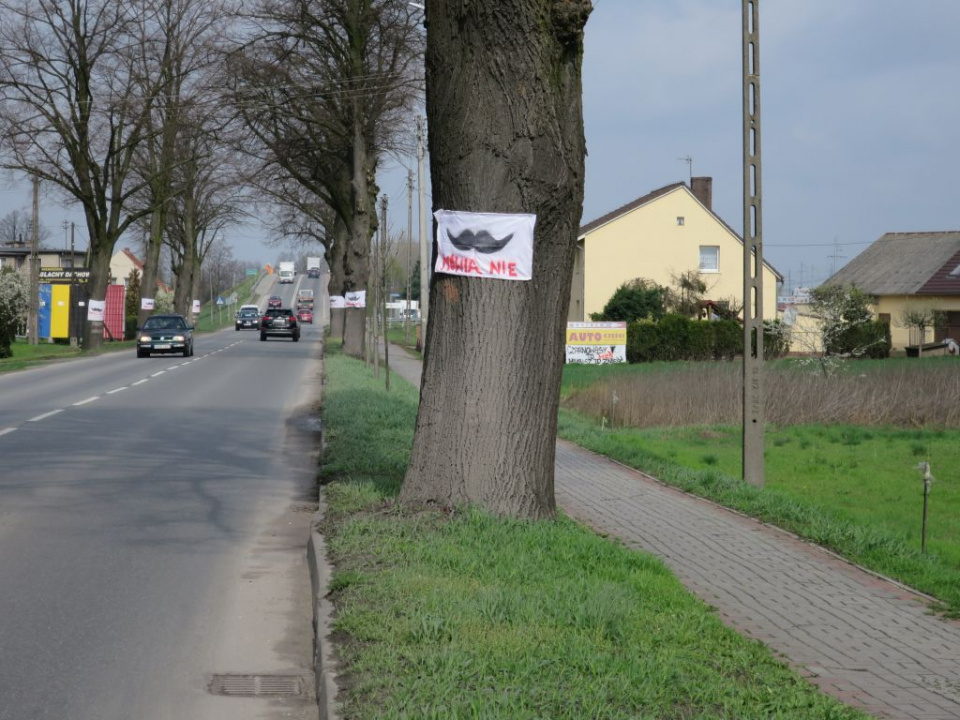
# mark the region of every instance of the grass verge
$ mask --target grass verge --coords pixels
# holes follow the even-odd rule
[[[324,365],[328,381],[323,412],[327,444],[323,468],[328,508],[325,531],[335,571],[330,596],[337,609],[336,638],[343,671],[342,715],[346,718],[504,718],[602,719],[738,718],[843,719],[865,717],[823,695],[771,656],[766,648],[727,629],[704,604],[686,592],[660,561],[598,536],[563,516],[554,522],[531,523],[496,519],[474,509],[451,514],[403,509],[394,502],[406,468],[417,406],[417,392],[402,381],[386,394],[361,363],[344,357],[330,340]]]
[[[777,458],[769,486],[758,490],[719,468],[721,464],[728,470],[738,466],[739,431],[729,428],[677,428],[654,431],[632,428],[604,429],[593,419],[569,410],[561,410],[557,435],[576,444],[650,474],[667,483],[788,530],[832,550],[857,563],[938,598],[945,614],[960,618],[960,568],[952,563],[956,524],[940,511],[941,547],[947,552],[922,555],[919,548],[919,502],[920,478],[916,470],[903,469],[900,489],[894,475],[884,484],[873,474],[853,477],[853,470],[844,466],[857,460],[845,460],[835,453],[850,449],[840,441],[838,450],[828,450],[822,436],[834,432],[841,438],[860,437],[856,452],[862,454],[863,429],[851,428],[845,437],[842,428],[793,428],[767,437],[772,449],[784,449],[796,437],[796,455]],[[893,510],[884,511],[883,496],[912,491],[909,514],[899,494]],[[774,479],[780,464],[794,472],[778,487]],[[882,438],[879,431],[871,429],[879,446],[889,452],[895,438]],[[836,466],[827,474],[810,472],[810,462],[820,465],[832,463]],[[957,503],[955,487],[951,496],[934,501]],[[895,521],[913,529],[913,538],[899,528]],[[821,439],[815,447],[804,436]],[[906,435],[897,442],[915,443]]]

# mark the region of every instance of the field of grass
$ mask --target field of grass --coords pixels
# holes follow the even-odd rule
[[[336,607],[336,642],[343,673],[342,717],[352,720],[371,718],[651,719],[712,718],[817,720],[864,717],[821,694],[772,657],[768,649],[727,629],[703,603],[689,595],[658,560],[600,537],[562,516],[555,522],[530,523],[496,519],[474,509],[451,514],[403,509],[394,502],[406,468],[417,406],[417,390],[400,381],[388,395],[361,362],[342,357],[330,341],[325,362],[327,381],[323,412],[327,447],[322,461],[328,511],[324,529],[335,568],[330,595]]]
[[[668,376],[692,372],[688,365],[676,364],[609,368],[567,367],[564,382],[565,410],[561,410],[560,435],[588,448],[649,473],[661,479],[790,530],[940,599],[949,613],[960,616],[960,438],[960,428],[902,427],[827,422],[769,427],[766,434],[766,489],[761,492],[741,484],[741,436],[739,424],[695,424],[625,427],[630,393],[622,389],[617,407],[570,402],[605,383],[622,388],[625,381],[673,388],[681,397],[672,404],[692,405],[703,387],[695,383],[673,383]],[[913,373],[944,372],[945,364],[920,365],[907,359],[888,366],[855,363],[853,383],[872,373],[902,379]],[[928,556],[921,555],[922,481],[916,463],[929,460],[935,480],[930,498],[928,529]],[[664,417],[681,409],[649,407],[632,408],[632,413]],[[780,366],[783,372],[798,372],[788,364]],[[657,401],[670,404],[668,396]]]

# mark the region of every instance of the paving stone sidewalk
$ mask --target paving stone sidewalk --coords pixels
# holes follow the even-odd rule
[[[557,501],[569,515],[635,548],[660,556],[686,587],[716,609],[722,619],[743,634],[763,642],[786,659],[826,692],[879,717],[909,720],[960,720],[960,624],[929,613],[923,596],[867,572],[789,534],[667,486],[649,476],[558,439],[555,482]],[[390,352],[392,370],[416,385],[420,384],[420,362],[393,345]]]

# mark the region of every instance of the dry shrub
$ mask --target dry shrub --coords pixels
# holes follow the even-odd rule
[[[960,427],[960,367],[952,364],[925,365],[919,362],[914,365],[898,364],[887,367],[874,367],[862,373],[845,372],[827,376],[808,370],[779,366],[765,368],[765,414],[768,422],[781,426],[818,423],[840,423],[870,426],[889,425],[915,427],[932,426],[952,428]],[[621,375],[592,385],[567,399],[565,406],[598,418],[602,417],[613,426],[647,427],[722,424],[740,424],[742,408],[742,378],[739,364],[701,364],[675,365],[662,371]]]

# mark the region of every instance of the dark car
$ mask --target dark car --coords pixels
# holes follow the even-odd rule
[[[319,268],[314,267],[309,269],[307,274],[309,278],[313,278],[315,279],[320,277],[320,272]]]
[[[260,314],[257,310],[248,309],[246,310],[242,310],[237,314],[235,322],[235,329],[238,331],[247,328],[255,330],[258,329],[260,322]]]
[[[280,308],[282,305],[282,298],[278,296],[271,296],[268,300],[268,308]]]
[[[137,344],[137,358],[149,357],[153,353],[182,353],[184,357],[192,356],[194,352],[193,328],[181,314],[164,314],[149,316],[139,330]]]
[[[312,310],[305,308],[300,308],[297,313],[297,319],[302,323],[308,323],[313,324],[313,314]]]
[[[261,318],[260,327],[260,341],[266,341],[269,336],[279,336],[290,337],[296,343],[300,337],[300,328],[293,311],[288,308],[269,308]]]

